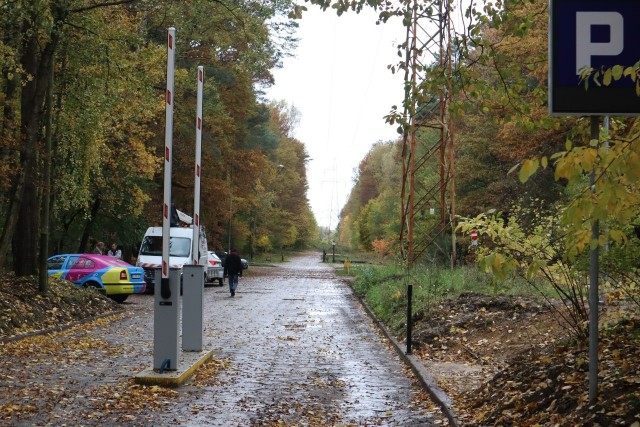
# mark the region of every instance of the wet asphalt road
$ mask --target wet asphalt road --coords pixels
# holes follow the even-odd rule
[[[0,378],[0,386],[9,392],[0,397],[0,409],[6,409],[9,396],[31,396],[31,413],[20,413],[20,405],[13,409],[17,415],[1,420],[12,425],[185,425],[193,426],[338,425],[428,426],[443,423],[444,417],[422,400],[415,400],[420,392],[394,351],[379,334],[347,286],[334,275],[331,267],[319,262],[320,255],[310,254],[276,267],[253,267],[240,281],[236,296],[231,299],[227,286],[205,289],[204,349],[214,349],[214,358],[223,361],[226,367],[211,381],[191,381],[167,395],[148,397],[154,404],[129,405],[119,399],[140,399],[139,395],[127,396],[133,375],[152,364],[153,316],[153,296],[133,296],[125,304],[127,315],[94,327],[76,330],[54,337],[61,354],[15,360]],[[90,343],[77,350],[73,346],[84,342]],[[114,403],[104,406],[105,395]]]

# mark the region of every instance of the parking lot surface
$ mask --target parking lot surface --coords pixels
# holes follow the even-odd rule
[[[19,343],[6,354],[14,356],[0,382],[7,393],[0,397],[0,406],[6,411],[14,401],[12,412],[2,419],[12,425],[185,425],[193,426],[346,425],[430,426],[443,423],[443,417],[428,402],[394,351],[378,332],[346,284],[337,277],[329,265],[321,263],[319,254],[306,254],[274,266],[252,266],[241,279],[236,295],[232,299],[226,286],[205,289],[204,339],[205,350],[214,349],[214,360],[183,386],[174,390],[136,386],[131,379],[136,373],[152,364],[153,332],[153,295],[131,296],[125,305],[125,314],[60,333]],[[25,357],[15,357],[20,350],[26,352]]]

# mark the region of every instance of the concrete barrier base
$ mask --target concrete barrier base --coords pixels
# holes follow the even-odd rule
[[[144,370],[135,375],[134,379],[136,383],[146,385],[156,385],[170,387],[177,387],[185,383],[195,372],[198,368],[211,358],[213,354],[213,350],[208,351],[194,352],[180,352],[179,368],[176,370],[166,370],[161,374],[156,370],[151,367]]]

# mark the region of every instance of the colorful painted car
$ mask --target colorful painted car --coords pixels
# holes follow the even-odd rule
[[[83,254],[63,254],[50,257],[47,262],[48,274],[52,276],[67,280],[79,286],[97,288],[109,297],[120,303],[124,302],[130,294],[137,294],[144,293],[146,285],[144,278],[144,272],[142,268],[133,266],[117,258],[105,255]]]

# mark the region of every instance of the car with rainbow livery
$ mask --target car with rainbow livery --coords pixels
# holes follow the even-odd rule
[[[47,261],[48,275],[67,280],[80,287],[92,287],[98,289],[107,296],[119,303],[124,302],[129,295],[144,293],[146,286],[143,269],[127,263],[117,258],[105,255],[89,254],[63,254],[51,256]]]

